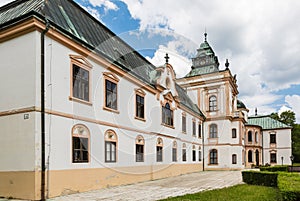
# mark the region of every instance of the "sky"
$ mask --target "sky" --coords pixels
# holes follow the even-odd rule
[[[170,58],[169,62],[175,70],[177,78],[182,77],[189,72],[191,65],[191,59],[196,55],[196,50],[203,41],[205,30],[208,35],[207,39],[220,61],[220,70],[225,69],[224,63],[227,58],[230,64],[229,68],[233,74],[237,74],[239,97],[245,104],[253,116],[256,107],[259,115],[269,114],[273,112],[280,112],[291,109],[296,113],[297,122],[300,123],[300,14],[300,1],[294,0],[212,0],[130,0],[74,0],[81,6],[139,52],[157,67],[165,63],[165,52],[169,53]],[[12,0],[0,0],[1,7]]]

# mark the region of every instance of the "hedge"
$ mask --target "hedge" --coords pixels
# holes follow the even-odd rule
[[[288,172],[288,165],[280,165],[276,166],[270,166],[260,167],[260,171],[264,171],[275,172],[281,171],[286,172]]]
[[[273,187],[277,187],[277,181],[278,173],[272,172],[267,172],[249,171],[244,171],[242,172],[243,182],[244,182],[248,184],[255,185],[269,186]]]
[[[285,201],[295,201],[300,200],[300,174],[296,173],[279,173],[278,178],[278,187],[282,196],[282,199]]]

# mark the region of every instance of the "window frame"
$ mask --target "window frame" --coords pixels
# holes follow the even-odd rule
[[[135,116],[134,118],[138,120],[145,121],[146,121],[146,112],[145,101],[145,97],[146,93],[141,89],[136,89],[135,92]],[[138,102],[138,96],[143,99],[143,103],[142,108],[143,117],[139,116],[139,110],[140,108]]]
[[[202,136],[202,125],[200,121],[199,120],[198,129],[198,138],[200,138],[201,140]]]
[[[77,55],[69,55],[70,59],[70,91],[69,100],[74,101],[85,104],[90,105],[92,105],[91,99],[92,95],[91,85],[92,83],[92,78],[91,74],[92,68],[93,66],[89,63],[87,59],[86,60],[83,56]],[[76,97],[74,95],[74,66],[75,66],[84,70],[88,72],[88,100],[82,99],[84,98]]]
[[[237,130],[238,129],[234,128],[232,130],[232,138],[237,138]]]
[[[182,133],[186,134],[186,124],[187,120],[186,117],[186,113],[182,113],[182,119],[181,117],[182,123]]]
[[[232,154],[232,164],[237,164],[237,154]]]
[[[195,144],[194,146],[193,144],[192,153],[192,162],[196,162],[197,158],[197,157],[196,154],[197,156],[196,149]]]
[[[248,161],[247,159],[248,163],[253,163],[253,151],[252,150],[248,150],[247,155],[247,157]],[[250,158],[250,156],[251,156],[251,157]]]
[[[218,128],[217,124],[213,123],[214,124],[210,124],[209,127],[209,138],[218,138]],[[214,128],[216,129],[213,129]]]
[[[277,153],[275,152],[271,152],[270,155],[270,163],[274,163],[272,164],[277,163]],[[274,159],[276,160],[271,160],[273,159],[272,156],[276,156],[275,157]]]
[[[163,142],[162,138],[159,137],[157,140],[156,149],[156,162],[163,162]]]
[[[192,136],[195,137],[196,137],[196,121],[194,118],[192,121]]]
[[[209,98],[209,112],[213,112],[217,111],[217,96],[215,95],[211,95]]]
[[[88,128],[85,125],[81,124],[78,124],[74,125],[71,132],[73,133],[71,134],[72,140],[72,153],[71,160],[73,164],[77,164],[88,163],[90,162],[90,132]],[[77,140],[78,138],[80,143],[80,147],[79,151],[81,152],[80,155],[83,156],[82,149],[81,139],[87,139],[87,146],[89,146],[85,149],[87,150],[83,150],[87,153],[87,160],[79,159],[81,160],[76,161],[74,158],[75,153],[74,150],[75,150],[74,145],[75,142],[74,141],[75,137]]]
[[[211,149],[209,152],[209,165],[218,165],[218,153],[217,149]]]
[[[177,162],[177,142],[175,141],[173,142],[172,151],[172,162]]]
[[[145,145],[145,141],[143,137],[144,136],[139,135],[136,137],[135,150],[135,157],[136,155],[135,159],[137,159],[134,161],[139,162],[144,162],[145,159],[144,158]],[[140,149],[137,148],[140,147],[141,149],[141,152],[138,152]],[[140,156],[142,157],[139,157]]]
[[[161,108],[162,108],[162,125],[172,128],[174,128],[174,112],[172,108],[170,103],[166,102]]]
[[[270,133],[270,144],[276,144],[277,143],[276,136],[277,138],[276,133]]]
[[[252,132],[250,129],[247,133],[247,142],[250,143],[251,142],[252,144],[253,140],[253,137]]]
[[[114,74],[110,72],[104,72],[103,74],[104,80],[104,84],[103,82],[104,88],[103,86],[104,96],[103,109],[112,112],[119,113],[118,109],[119,107],[119,88],[118,84],[119,82],[119,78]],[[115,85],[116,92],[112,91],[113,94],[116,94],[116,108],[110,107],[108,106],[107,97],[108,96],[107,91],[107,81]]]
[[[112,130],[110,129],[105,132],[104,149],[104,153],[105,163],[116,163],[118,160],[118,139],[117,134]],[[111,150],[107,150],[107,145],[110,145],[110,149]],[[107,158],[107,155],[108,151],[110,151],[109,158]],[[114,154],[114,159],[113,159],[112,155],[113,156]],[[114,147],[112,146],[114,143]],[[114,150],[112,149],[111,148],[114,148]]]

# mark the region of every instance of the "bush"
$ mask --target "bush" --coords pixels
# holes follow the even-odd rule
[[[288,201],[295,201],[300,200],[300,175],[297,173],[279,173],[278,178],[278,187],[282,196],[282,199]]]
[[[277,180],[278,174],[274,172],[267,172],[249,171],[244,171],[242,172],[243,182],[244,182],[248,184],[255,185],[269,186],[273,187],[277,187]]]
[[[286,172],[288,172],[288,165],[277,165],[279,166],[274,166],[260,167],[260,171],[264,171],[275,172],[281,171]]]

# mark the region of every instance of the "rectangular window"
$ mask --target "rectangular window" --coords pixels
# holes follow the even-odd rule
[[[202,127],[201,129],[201,124],[199,124],[198,127],[198,137],[201,138],[202,136],[201,132],[203,131],[201,131]]]
[[[89,101],[89,71],[82,68],[74,64],[73,63],[72,76],[73,76],[72,80],[73,90],[72,88],[73,93],[72,96],[79,99],[86,101]]]
[[[172,161],[175,162],[177,161],[177,149],[176,148],[172,148]]]
[[[182,116],[182,132],[185,133],[186,133],[186,116]]]
[[[144,119],[144,97],[141,96],[136,94],[136,117]]]
[[[196,161],[196,150],[192,150],[192,161]]]
[[[198,161],[202,161],[201,155],[201,151],[198,151],[198,158],[199,156]]]
[[[88,151],[88,138],[74,137],[72,137],[73,145],[73,157],[72,162],[75,163],[82,163],[89,162]]]
[[[108,80],[105,80],[105,94],[106,100],[105,98],[106,102],[105,105],[107,108],[111,108],[112,109],[117,110],[117,84]]]
[[[164,125],[173,126],[173,111],[171,109],[169,104],[167,102],[165,106],[162,106],[162,122]]]
[[[196,136],[196,123],[197,122],[193,121],[192,126],[192,135],[195,136]]]
[[[163,156],[162,158],[163,155],[162,150],[163,152],[163,147],[157,146],[156,149],[157,153],[156,151],[157,161],[158,162],[162,162],[163,160]]]
[[[270,143],[274,143],[275,145],[276,141],[276,134],[270,134]]]
[[[234,154],[232,156],[232,164],[237,164],[237,156],[238,155]]]
[[[186,161],[186,149],[182,149],[182,161]]]
[[[136,144],[136,162],[143,162],[144,160],[144,145],[142,145]]]
[[[105,162],[116,162],[116,142],[112,142],[106,141],[105,144]]]
[[[270,162],[273,163],[277,163],[277,158],[276,160],[277,156],[276,158],[276,153],[271,153],[270,156]]]
[[[234,127],[232,130],[232,138],[236,138],[237,136],[237,132],[235,131],[237,131]]]

